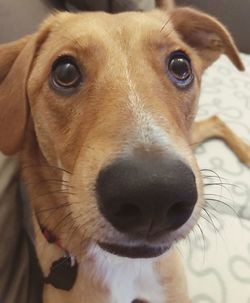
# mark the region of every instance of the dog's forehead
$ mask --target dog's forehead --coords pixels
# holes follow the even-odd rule
[[[131,12],[116,14],[110,14],[101,12],[91,13],[81,13],[77,14],[65,13],[60,13],[55,16],[54,21],[52,18],[51,27],[51,36],[59,38],[63,40],[74,40],[77,44],[80,40],[82,43],[84,38],[95,42],[101,41],[107,44],[110,42],[124,42],[133,40],[133,43],[141,42],[143,40],[154,41],[156,42],[164,39],[164,37],[174,30],[167,14],[156,11],[154,12],[147,13],[135,12]]]

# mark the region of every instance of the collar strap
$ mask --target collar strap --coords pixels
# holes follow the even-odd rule
[[[55,237],[52,232],[51,232],[43,227],[42,226],[41,230],[48,243],[52,244],[56,244],[59,247],[64,250],[61,245],[60,240]]]
[[[63,253],[63,257],[60,258],[52,263],[50,270],[50,272],[48,276],[44,278],[44,284],[50,284],[56,288],[68,291],[71,290],[75,283],[77,276],[78,268],[78,264],[74,256],[71,256],[68,251],[62,248],[60,241],[49,231],[45,228],[41,228],[42,232],[48,243],[56,245],[62,249]]]

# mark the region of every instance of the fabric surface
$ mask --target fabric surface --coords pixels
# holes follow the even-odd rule
[[[24,232],[23,215],[23,210],[22,203],[18,188],[19,187],[18,172],[18,165],[15,158],[10,158],[3,156],[0,152],[0,240],[0,303],[40,303],[42,286],[41,283],[41,274],[37,262],[32,244],[25,231]]]
[[[22,222],[21,207],[17,199],[17,164],[14,158],[7,158],[0,154],[0,237],[1,241],[0,258],[0,302],[16,303],[16,299],[19,298],[21,302],[27,302],[28,281],[29,277],[27,273],[29,272],[29,260],[27,248],[22,242],[23,238],[21,234],[22,226]]]
[[[204,183],[209,185],[205,186],[205,191],[207,202],[207,212],[203,211],[199,224],[182,245],[180,251],[185,261],[192,303],[250,303],[250,168],[244,166],[224,143],[218,140],[212,140],[199,147],[196,152],[200,167],[204,176]],[[240,73],[235,69],[226,57],[221,58],[204,74],[198,117],[199,121],[216,114],[241,137],[250,144],[250,55],[241,55],[246,67],[246,72]]]
[[[199,228],[196,227],[190,235],[189,239],[185,241],[179,250],[184,259],[189,287],[189,291],[192,299],[192,303],[250,303],[250,221],[245,219],[239,220],[238,218],[228,215],[214,214],[211,217],[213,221],[200,220],[200,227],[203,232],[203,236]]]
[[[246,67],[246,72],[238,72],[226,57],[222,57],[211,67],[207,71],[203,79],[202,86],[202,91],[200,99],[200,105],[197,120],[201,120],[216,114],[239,136],[246,142],[250,144],[250,55],[241,55]],[[201,169],[212,169],[215,173],[208,171],[203,171],[204,179],[205,184],[212,183],[216,185],[206,185],[206,193],[211,194],[207,198],[216,198],[223,202],[213,201],[209,201],[210,204],[224,212],[234,215],[234,211],[241,217],[250,219],[250,170],[247,166],[243,165],[227,146],[221,140],[212,140],[199,147],[196,152],[199,164]],[[224,183],[221,187],[218,183]]]

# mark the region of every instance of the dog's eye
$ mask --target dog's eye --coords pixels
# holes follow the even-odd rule
[[[50,81],[53,88],[60,91],[71,90],[78,87],[80,84],[82,80],[82,75],[78,66],[73,58],[66,56],[65,57],[61,57],[55,61],[54,65],[53,63],[51,74],[50,77]]]
[[[188,87],[194,79],[192,70],[191,61],[190,59],[184,52],[180,51],[176,51],[170,55],[168,62],[168,73],[171,79],[177,87],[184,88]]]

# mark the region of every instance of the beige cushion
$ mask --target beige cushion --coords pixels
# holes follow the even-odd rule
[[[202,215],[205,219],[199,220],[200,227],[195,227],[188,240],[184,241],[180,251],[185,261],[190,291],[193,303],[250,303],[250,169],[242,164],[238,159],[222,141],[213,140],[200,146],[197,152],[198,161],[201,168],[213,170],[216,174],[207,170],[202,173],[207,176],[204,183],[224,183],[222,187],[215,185],[205,187],[207,194],[211,194],[208,198],[221,200],[221,202],[209,200],[211,206],[207,206],[208,215],[203,211]],[[241,55],[246,67],[246,73],[240,73],[235,69],[226,57],[220,58],[206,73],[204,77],[198,117],[200,120],[216,114],[231,127],[246,142],[250,143],[250,55]],[[216,175],[221,176],[220,180]]]
[[[246,142],[250,144],[250,55],[241,54],[241,56],[246,68],[246,72],[238,72],[227,58],[223,56],[213,65],[207,71],[203,78],[199,110],[197,119],[201,120],[214,115],[218,116],[239,136]],[[248,166],[243,165],[227,146],[221,140],[212,140],[197,148],[197,155],[198,161],[201,169],[210,169],[216,173],[207,170],[203,172],[205,183],[213,183],[218,184],[206,186],[206,194],[212,194],[206,198],[215,199],[216,200],[208,200],[209,204],[222,212],[235,215],[234,210],[239,216],[250,220],[250,170]],[[224,183],[222,187],[217,183]],[[221,176],[220,180],[217,176]],[[222,202],[214,201],[221,200]]]
[[[192,303],[250,303],[250,221],[244,219],[240,219],[229,215],[224,215],[212,213],[211,217],[214,223],[203,220],[200,221],[200,226],[203,232],[203,236],[200,230],[196,227],[190,235],[189,239],[183,242],[180,252],[185,262],[190,294],[192,299]],[[209,217],[205,218],[210,221]]]

